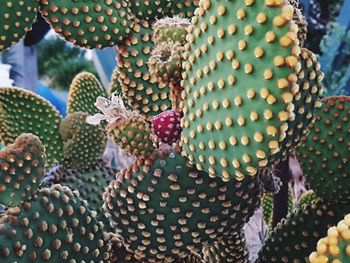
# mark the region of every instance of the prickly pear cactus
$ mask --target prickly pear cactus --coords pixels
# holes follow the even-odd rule
[[[47,101],[41,97],[29,91],[19,88],[12,87],[10,88],[0,88],[0,137],[6,145],[13,143],[17,137],[24,133],[31,133],[38,136],[44,145],[46,150],[47,161],[49,165],[60,160],[62,156],[63,148],[63,143],[59,133],[59,125],[62,118],[61,117],[56,109]]]
[[[19,205],[30,198],[32,193],[36,191],[44,175],[45,159],[45,154],[44,147],[38,137],[31,134],[23,134],[15,140],[14,144],[8,146],[0,152],[0,204],[7,206],[15,206]]]
[[[226,262],[241,263],[248,263],[248,251],[246,245],[245,237],[242,231],[230,235],[222,240],[217,242],[210,246],[206,246],[203,250],[204,258],[205,262],[212,263],[222,263]]]
[[[66,40],[78,46],[86,48],[98,48],[111,47],[116,45],[130,34],[132,30],[133,24],[128,1],[95,0],[89,1],[82,1],[68,0],[64,1],[54,0],[40,0],[40,10],[43,16],[56,32],[62,36]]]
[[[152,128],[154,133],[159,141],[163,143],[170,144],[177,142],[180,138],[181,132],[182,130],[180,125],[182,114],[174,111],[172,110],[168,110],[152,118]]]
[[[298,115],[307,111],[294,112],[301,106],[300,96],[298,96],[300,81],[298,77],[302,68],[301,50],[297,36],[298,29],[293,20],[293,7],[281,1],[221,1],[201,0],[201,4],[192,21],[194,25],[191,35],[186,38],[189,42],[184,78],[184,117],[182,123],[183,131],[182,136],[183,154],[200,169],[204,169],[214,176],[220,176],[227,180],[232,177],[241,180],[247,175],[254,176],[258,171],[280,160],[298,141],[299,132],[294,135],[293,122]],[[308,97],[307,101],[311,108],[318,105],[311,88],[301,92],[302,97]],[[311,121],[311,117],[300,123],[304,131]]]
[[[88,168],[96,163],[96,162],[102,155],[106,146],[107,139],[104,128],[101,126],[94,126],[86,123],[86,120],[89,115],[88,113],[80,112],[76,112],[67,115],[67,117],[62,120],[60,126],[60,133],[64,144],[63,153],[63,157],[60,164],[67,169],[73,168],[74,169],[79,169]]]
[[[171,102],[169,98],[170,87],[166,85],[158,83],[156,78],[152,78],[148,68],[147,63],[155,46],[152,40],[152,30],[147,22],[143,22],[140,26],[139,31],[134,33],[130,38],[124,41],[118,46],[119,50],[117,57],[118,65],[119,80],[125,95],[129,100],[129,104],[143,115],[148,116],[149,118],[166,110],[171,107]]]
[[[19,207],[10,209],[7,212],[0,214],[0,253],[2,256],[2,262],[6,263],[19,262],[17,263],[38,262],[45,262],[49,261],[56,262],[108,262],[107,254],[109,247],[108,243],[104,239],[104,235],[102,227],[94,218],[90,211],[87,207],[85,202],[80,200],[78,196],[68,188],[59,185],[55,185],[51,188],[46,188],[39,190],[31,200],[23,204]]]
[[[323,99],[323,107],[316,112],[316,122],[311,126],[311,130],[309,136],[305,137],[301,145],[298,149],[301,166],[311,187],[320,198],[328,201],[334,203],[344,202],[348,203],[350,200],[350,192],[347,186],[350,178],[350,173],[349,159],[350,149],[348,143],[349,130],[350,126],[349,120],[350,106],[350,97],[331,97]]]
[[[132,0],[131,3],[131,12],[138,18],[142,20],[153,21],[157,19],[162,18],[167,11],[168,13],[173,1],[169,0]]]
[[[106,97],[107,94],[102,85],[99,81],[93,74],[86,72],[82,72],[74,78],[70,87],[68,98],[67,109],[68,113],[80,112],[84,112],[92,114],[97,113],[98,111],[94,104],[98,96],[102,96]]]
[[[350,214],[347,214],[337,225],[330,228],[327,232],[327,236],[321,239],[317,244],[316,251],[311,254],[309,258],[310,263],[325,262],[349,262],[350,258]]]
[[[318,201],[312,205],[308,205],[289,215],[287,219],[283,219],[281,223],[279,223],[265,243],[261,251],[260,251],[258,263],[267,262],[308,262],[307,260],[310,254],[315,248],[319,238],[323,236],[327,233],[327,229],[335,224],[350,211],[350,205],[333,205],[320,201]]]
[[[314,203],[315,201],[319,200],[319,198],[315,193],[313,190],[308,190],[310,191],[305,192],[300,198],[298,205],[300,208],[306,205],[310,205]]]
[[[232,180],[228,185],[219,178],[210,178],[207,173],[198,171],[195,167],[188,165],[186,159],[177,153],[163,154],[154,152],[147,160],[139,160],[129,168],[120,172],[116,180],[111,183],[104,194],[105,208],[115,228],[126,244],[140,259],[157,260],[163,262],[171,262],[177,257],[183,258],[187,256],[189,251],[198,252],[202,246],[217,240],[230,232],[238,231],[250,217],[258,206],[261,198],[261,185],[259,179],[248,178],[242,182]]]
[[[11,0],[9,1],[3,1],[0,12],[1,21],[0,32],[0,52],[10,47],[15,44],[30,30],[32,25],[35,21],[39,5],[37,0],[29,0],[21,1]]]

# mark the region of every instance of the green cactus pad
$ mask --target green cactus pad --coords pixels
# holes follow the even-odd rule
[[[38,137],[30,134],[23,134],[15,140],[14,144],[8,146],[0,152],[0,204],[7,206],[16,206],[30,198],[31,194],[36,191],[44,175],[45,159],[45,152],[44,147]]]
[[[122,99],[126,108],[130,110],[132,110],[132,108],[129,104],[128,98],[124,92],[121,85],[119,81],[119,78],[118,67],[113,71],[112,75],[108,90],[108,96],[110,100],[112,98],[112,94],[115,93],[119,95]]]
[[[35,21],[37,13],[39,6],[37,0],[27,0],[15,1],[3,1],[0,12],[1,21],[0,30],[0,52],[1,52],[15,44],[30,30],[32,25]]]
[[[72,189],[79,192],[80,198],[87,201],[89,209],[97,212],[97,219],[107,224],[104,218],[104,212],[102,208],[103,204],[102,194],[103,194],[105,187],[107,187],[111,181],[115,179],[115,175],[117,174],[118,170],[107,167],[102,161],[97,161],[94,165],[87,169],[71,169],[67,170],[62,167],[58,169],[53,170],[51,174],[53,181],[59,183]]]
[[[125,122],[118,124],[114,128],[110,128],[108,133],[113,140],[115,144],[129,154],[136,157],[140,157],[144,158],[151,154],[154,150],[152,128],[150,123],[146,121],[143,117],[139,115],[135,115],[129,119],[125,120]]]
[[[330,205],[321,201],[318,201],[312,205],[308,205],[300,209],[289,215],[287,219],[283,219],[274,230],[269,238],[265,241],[265,245],[260,252],[258,263],[266,262],[270,263],[277,262],[308,262],[307,259],[312,251],[314,250],[319,239],[327,233],[327,229],[335,224],[350,211],[350,206]]]
[[[350,150],[348,140],[350,125],[349,119],[350,117],[350,97],[331,97],[323,100],[322,108],[316,112],[316,121],[312,126],[309,136],[305,137],[301,147],[299,147],[299,158],[302,169],[312,190],[322,199],[333,203],[344,202],[349,203],[350,199],[350,191],[348,185],[350,181],[350,164],[349,160]]]
[[[216,242],[212,245],[204,248],[203,250],[204,258],[205,262],[216,262],[221,263],[225,262],[230,263],[228,262],[237,263],[248,263],[248,251],[246,245],[244,232],[242,231],[230,235],[222,240],[218,242]]]
[[[298,205],[300,208],[306,205],[310,205],[314,203],[315,201],[319,200],[319,198],[315,193],[313,190],[308,190],[310,191],[305,192],[300,198]]]
[[[221,176],[226,179],[234,177],[241,180],[247,175],[254,176],[261,169],[280,160],[291,147],[297,144],[298,137],[294,134],[291,123],[296,119],[294,109],[300,104],[298,94],[300,81],[297,75],[301,71],[302,65],[301,49],[298,45],[297,33],[298,29],[292,20],[293,8],[282,1],[269,0],[263,1],[248,0],[243,1],[203,0],[192,21],[195,27],[187,38],[189,42],[184,77],[184,117],[182,123],[183,130],[182,137],[183,153],[192,163],[196,163],[198,169],[203,169],[216,176]],[[313,108],[316,102],[311,100],[307,106]],[[300,93],[312,93],[311,88]],[[285,146],[289,141],[293,142],[289,147]],[[304,122],[309,123],[311,118]]]
[[[1,262],[8,263],[49,262],[100,262],[98,263],[108,262],[106,257],[109,247],[107,243],[104,239],[104,234],[101,226],[93,217],[91,213],[87,208],[86,203],[82,201],[68,188],[56,185],[49,189],[46,188],[38,191],[31,201],[25,203],[17,209],[11,209],[0,216],[0,246]]]
[[[69,113],[80,112],[84,112],[92,114],[99,112],[94,105],[94,104],[98,96],[108,97],[106,92],[97,78],[93,74],[86,72],[82,72],[74,78],[70,87],[68,98],[67,112]]]
[[[66,169],[79,169],[88,168],[94,164],[102,155],[105,149],[107,141],[104,128],[101,126],[94,126],[86,123],[86,118],[90,115],[87,113],[81,112],[69,113],[66,118],[61,121],[60,132],[64,144],[62,161],[60,162]]]
[[[272,225],[273,207],[273,197],[274,197],[273,193],[267,192],[266,191],[263,195],[263,196],[261,204],[263,213],[263,217],[265,222],[269,227]]]
[[[345,263],[350,262],[350,214],[347,214],[337,225],[329,229],[327,233],[327,237],[323,238],[318,242],[316,251],[311,254],[309,258],[310,263],[325,263],[329,262],[336,263]]]
[[[162,18],[169,10],[171,7],[173,1],[171,0],[131,0],[131,12],[138,18],[142,20],[153,21],[156,19]]]
[[[122,86],[125,96],[129,98],[129,103],[133,108],[149,118],[171,108],[171,102],[169,97],[170,93],[170,87],[159,84],[155,78],[151,78],[147,64],[152,51],[155,46],[151,39],[152,31],[148,23],[145,22],[140,25],[140,30],[136,32],[128,39],[118,46],[119,50],[117,57],[118,63],[119,80]]]
[[[87,1],[65,0],[67,1],[51,0],[40,0],[40,10],[43,16],[56,32],[67,40],[75,45],[86,48],[101,48],[114,46],[128,36],[132,30],[133,24],[128,1],[97,0]]]
[[[171,262],[175,257],[185,258],[189,251],[198,252],[203,246],[218,240],[228,233],[237,231],[247,222],[259,205],[261,196],[261,183],[259,179],[248,178],[242,182],[233,180],[226,184],[219,178],[210,178],[207,173],[198,171],[192,166],[188,165],[186,159],[179,154],[173,153],[167,154],[154,153],[147,160],[138,160],[129,168],[120,172],[117,176],[117,180],[111,183],[104,194],[105,208],[118,234],[122,237],[125,244],[141,258]]]
[[[63,148],[63,143],[59,133],[59,126],[61,119],[61,117],[56,109],[47,101],[41,97],[29,91],[20,88],[11,87],[7,88],[0,88],[0,117],[1,121],[0,126],[0,137],[6,145],[13,143],[17,137],[24,133],[31,133],[38,136],[44,145],[46,150],[47,161],[49,165],[61,159]]]
[[[191,18],[194,14],[194,12],[199,5],[200,0],[174,0],[170,2],[172,3],[171,7],[170,12],[172,16],[176,16],[185,17]],[[164,15],[163,18],[165,15],[164,13]]]

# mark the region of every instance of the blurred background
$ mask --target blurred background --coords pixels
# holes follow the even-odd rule
[[[107,89],[113,70],[116,66],[115,56],[116,48],[109,48],[102,50],[86,50],[78,48],[64,41],[52,31],[44,19],[39,16],[33,28],[20,43],[3,53],[0,58],[0,86],[7,86],[12,85],[22,87],[34,91],[51,102],[64,117],[66,113],[66,105],[67,93],[70,84],[75,75],[83,71],[94,73]],[[300,0],[300,6],[308,22],[308,37],[305,46],[319,56],[323,71],[327,73],[324,82],[326,89],[325,96],[334,95],[350,95],[350,0]]]

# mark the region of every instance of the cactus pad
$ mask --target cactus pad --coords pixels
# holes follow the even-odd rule
[[[327,237],[320,239],[317,245],[317,251],[312,253],[309,258],[310,263],[321,263],[326,262],[339,263],[343,263],[350,262],[350,214],[349,214],[335,226],[330,228],[327,233]]]
[[[128,2],[123,0],[122,1],[102,0],[82,1],[68,0],[64,1],[54,0],[40,0],[40,10],[43,16],[56,32],[67,40],[75,45],[86,48],[101,48],[114,46],[130,34],[133,25],[131,21],[131,15]]]
[[[93,217],[91,213],[87,208],[85,203],[78,198],[70,189],[56,184],[53,188],[39,190],[30,202],[26,202],[17,209],[10,209],[5,213],[0,215],[0,246],[1,262],[6,263],[10,263],[45,262],[49,261],[54,262],[107,262],[105,257],[107,253],[108,245],[104,239],[104,234],[101,226]]]
[[[270,263],[277,262],[308,262],[307,259],[312,251],[314,250],[319,239],[327,233],[327,229],[335,224],[344,217],[345,214],[350,210],[350,206],[332,205],[319,201],[312,205],[308,205],[289,215],[287,219],[283,219],[274,230],[269,238],[265,241],[265,245],[260,252],[258,263],[266,262]]]
[[[17,137],[24,133],[31,133],[38,136],[41,141],[45,146],[48,165],[51,164],[62,159],[63,143],[59,133],[59,126],[61,119],[61,117],[58,112],[48,101],[37,95],[24,89],[11,87],[12,88],[0,88],[0,117],[1,121],[0,126],[0,136],[6,145],[13,143]]]
[[[172,110],[168,110],[158,115],[152,119],[152,126],[154,133],[157,137],[162,143],[171,144],[177,142],[180,138],[181,132],[182,130],[180,125],[182,114],[174,111]]]
[[[316,201],[320,199],[318,197],[313,190],[308,190],[310,191],[306,191],[300,198],[298,205],[300,207],[302,207],[306,205],[311,205]]]
[[[61,163],[66,169],[79,169],[88,168],[96,162],[102,155],[106,146],[107,139],[104,128],[101,126],[94,126],[85,122],[89,114],[81,112],[76,112],[67,115],[67,117],[61,121],[60,129],[60,133],[64,143],[63,156]]]
[[[156,19],[162,18],[167,11],[168,13],[173,1],[171,0],[131,0],[131,12],[138,18],[142,20],[153,21]]]
[[[30,198],[31,194],[36,191],[44,175],[45,155],[44,147],[38,137],[30,134],[23,134],[15,140],[14,144],[8,146],[0,152],[0,204],[7,206],[16,206]]]
[[[349,160],[350,150],[348,140],[350,125],[349,119],[350,117],[350,97],[331,97],[323,100],[322,108],[316,112],[316,122],[312,125],[310,134],[304,140],[300,148],[298,149],[299,153],[301,166],[310,186],[320,198],[334,203],[343,202],[349,203],[350,199],[350,193],[348,185],[350,178],[350,171]]]
[[[246,245],[244,233],[245,232],[241,231],[230,235],[222,240],[214,243],[213,245],[205,247],[203,250],[204,258],[205,262],[216,263],[230,263],[228,262],[237,263],[248,263],[248,251]]]
[[[99,112],[94,105],[95,101],[96,101],[97,97],[102,96],[106,97],[107,93],[106,92],[97,78],[93,74],[86,72],[84,72],[79,74],[74,78],[70,87],[68,99],[67,112],[69,113],[80,112],[84,112],[92,114]]]
[[[255,176],[258,171],[280,159],[290,147],[283,147],[286,141],[292,141],[292,146],[298,144],[290,124],[295,118],[294,108],[298,103],[296,94],[299,90],[298,74],[301,70],[301,51],[297,37],[298,28],[293,21],[293,7],[280,1],[259,1],[249,0],[243,1],[203,0],[200,4],[197,14],[192,20],[194,26],[187,38],[189,42],[184,75],[184,117],[182,123],[184,130],[182,134],[183,154],[192,162],[197,164],[197,168],[206,170],[212,175],[221,176],[226,179],[234,177],[241,180],[247,175]],[[314,106],[312,99],[309,104]],[[290,128],[290,134],[285,133]],[[311,88],[304,92],[311,92]]]
[[[15,0],[17,1],[3,1],[0,12],[1,21],[0,32],[0,52],[10,47],[15,44],[30,30],[32,25],[35,21],[39,5],[37,0],[29,0],[21,1]]]
[[[179,154],[173,153],[167,154],[153,153],[147,160],[139,160],[129,168],[120,172],[115,179],[109,186],[104,194],[105,208],[109,215],[113,226],[117,228],[117,233],[121,235],[125,244],[141,258],[156,259],[166,262],[170,262],[177,257],[183,258],[187,255],[189,250],[195,252],[200,250],[202,246],[219,239],[230,231],[234,232],[240,229],[252,215],[259,204],[261,196],[261,184],[259,179],[248,178],[242,182],[232,180],[228,185],[219,178],[210,178],[207,173],[198,171],[192,166],[188,165],[186,159]]]
[[[124,93],[128,98],[131,106],[142,114],[151,117],[160,113],[161,112],[171,108],[171,102],[169,98],[170,87],[159,84],[155,78],[151,78],[147,63],[155,46],[151,39],[152,35],[152,30],[147,22],[145,22],[140,25],[140,30],[134,33],[130,38],[126,40],[118,46],[119,50],[117,57],[118,63],[119,80],[122,86]]]

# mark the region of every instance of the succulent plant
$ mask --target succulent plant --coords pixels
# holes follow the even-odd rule
[[[298,29],[293,20],[293,7],[281,1],[256,1],[252,0],[241,2],[213,1],[202,1],[196,15],[192,20],[194,24],[191,35],[186,38],[189,42],[184,75],[184,117],[182,123],[183,131],[182,136],[183,154],[200,169],[204,169],[212,175],[221,176],[227,180],[233,177],[241,180],[247,175],[255,176],[259,170],[281,160],[299,142],[301,129],[304,133],[311,121],[314,107],[319,105],[318,94],[322,89],[318,83],[322,78],[319,68],[313,60],[309,64],[310,57],[309,53],[301,50],[297,36]],[[293,128],[297,118],[300,125],[295,132]],[[310,81],[313,85],[302,85]],[[305,60],[303,53],[307,55]]]
[[[323,99],[323,107],[316,112],[316,121],[311,127],[309,136],[305,137],[302,144],[298,149],[300,163],[303,171],[312,190],[314,190],[317,196],[332,203],[344,202],[349,203],[350,197],[350,192],[347,186],[349,179],[349,146],[347,140],[347,136],[349,136],[349,129],[350,97],[330,97]]]
[[[106,190],[104,197],[105,203],[104,207],[109,216],[113,226],[128,248],[140,259],[155,260],[166,262],[173,262],[177,257],[184,258],[189,254],[189,250],[193,252],[199,251],[202,246],[218,240],[229,232],[238,231],[254,212],[260,201],[261,193],[261,184],[258,178],[249,178],[242,182],[232,180],[228,185],[219,178],[210,178],[207,173],[198,171],[195,167],[188,165],[186,159],[176,152],[166,153],[155,152],[145,160],[137,160],[134,165],[120,172]]]
[[[45,154],[44,147],[38,137],[31,134],[23,134],[15,140],[14,144],[8,146],[0,152],[0,204],[7,206],[15,206],[19,205],[30,198],[32,193],[36,190],[41,182],[44,175],[45,159]]]
[[[94,105],[97,97],[102,96],[106,97],[107,94],[102,85],[96,77],[92,74],[88,72],[82,72],[77,75],[73,80],[70,87],[69,92],[67,109],[67,113],[82,112],[93,114],[99,112]]]
[[[40,0],[40,10],[43,16],[56,32],[62,36],[66,40],[78,46],[86,48],[101,48],[114,46],[128,36],[131,32],[134,25],[130,9],[130,5],[128,1],[124,1],[117,2],[109,0],[97,1],[98,0],[78,2],[74,0],[61,1],[55,0]]]
[[[169,96],[170,87],[168,86],[157,82],[157,79],[151,77],[147,64],[155,45],[152,41],[152,30],[147,22],[144,21],[140,26],[139,30],[133,34],[127,39],[118,45],[118,56],[117,54],[119,80],[125,95],[128,99],[131,106],[145,116],[149,118],[171,108],[171,102]]]
[[[152,127],[155,135],[156,135],[160,142],[168,144],[171,144],[177,142],[180,138],[181,133],[182,129],[181,129],[180,125],[182,114],[176,112],[172,110],[168,110],[156,116],[152,119]]]
[[[3,3],[2,7],[0,11],[0,17],[2,18],[2,22],[0,28],[0,53],[15,44],[31,29],[32,25],[35,21],[39,5],[37,0],[16,1],[10,0]]]
[[[350,214],[347,214],[337,225],[330,228],[327,232],[327,237],[320,239],[317,245],[316,251],[311,254],[309,258],[310,263],[325,262],[349,262],[350,258]]]
[[[302,208],[300,208],[293,213],[289,215],[287,219],[283,219],[277,226],[266,241],[259,255],[257,263],[268,262],[308,262],[307,260],[310,254],[315,248],[319,238],[323,236],[327,233],[327,229],[335,224],[350,211],[350,205],[332,205],[322,201],[318,201],[311,205],[307,205]]]
[[[41,97],[29,91],[20,88],[10,87],[7,88],[0,88],[0,117],[1,121],[0,126],[0,137],[6,145],[13,143],[17,137],[24,133],[31,133],[39,137],[46,149],[47,162],[50,165],[62,159],[63,143],[59,133],[59,125],[62,118],[54,107],[47,101]]]
[[[203,250],[204,258],[205,262],[212,263],[234,262],[235,263],[248,263],[248,251],[246,245],[244,233],[242,231],[240,232],[234,233],[226,237],[222,240],[214,243],[213,245],[205,247]]]
[[[74,169],[79,169],[88,168],[96,162],[102,155],[106,146],[107,138],[103,127],[94,126],[86,123],[86,120],[89,115],[89,113],[79,112],[67,114],[67,117],[62,120],[60,126],[60,134],[64,144],[63,153],[63,157],[60,164],[67,169],[73,168]]]
[[[308,190],[301,196],[299,201],[298,204],[299,207],[304,207],[306,205],[312,205],[315,201],[319,200],[319,198],[315,193],[313,190]]]
[[[108,254],[109,246],[105,238],[102,227],[94,218],[84,201],[80,200],[76,193],[72,192],[69,188],[55,185],[51,188],[45,188],[36,192],[32,199],[24,203],[19,208],[11,208],[0,215],[0,253],[2,256],[2,262],[6,263],[19,262],[17,263],[36,262],[45,262],[49,261],[56,262],[108,262]]]

